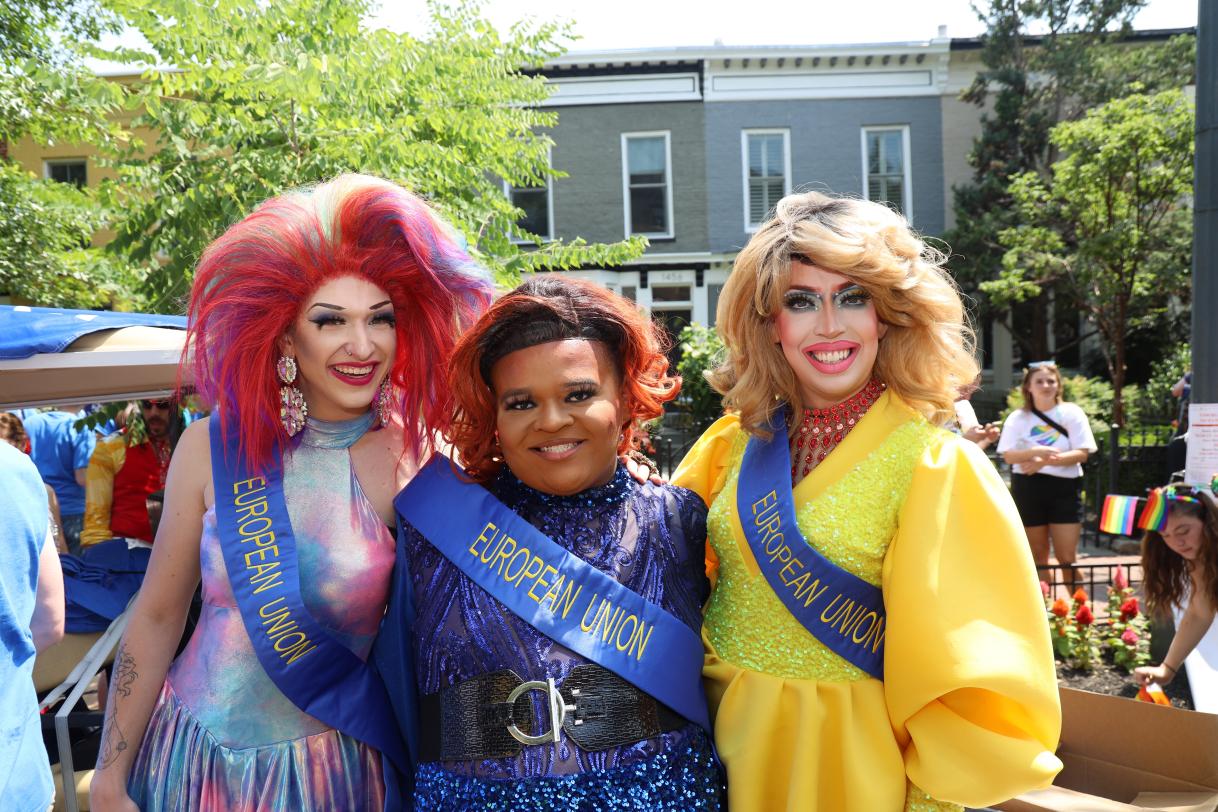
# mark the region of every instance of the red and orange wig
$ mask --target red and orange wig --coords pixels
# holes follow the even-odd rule
[[[449,385],[454,401],[451,428],[447,435],[468,475],[476,481],[487,482],[503,467],[495,445],[497,406],[490,375],[496,362],[512,352],[545,343],[572,338],[603,342],[614,360],[624,399],[623,410],[628,416],[618,450],[620,454],[637,447],[641,423],[661,415],[663,404],[677,396],[681,379],[668,375],[667,339],[662,329],[637,310],[633,303],[593,283],[554,275],[534,277],[498,300],[459,341],[449,368]]]
[[[289,440],[279,418],[279,385],[276,375],[277,341],[289,328],[309,296],[325,282],[347,275],[365,279],[389,293],[396,315],[397,349],[391,370],[397,409],[406,423],[408,448],[417,455],[426,439],[447,429],[449,396],[443,376],[433,372],[445,368],[458,336],[488,305],[494,293],[490,277],[459,246],[455,236],[420,199],[395,184],[373,177],[349,174],[319,185],[270,198],[211,244],[200,259],[190,296],[188,341],[182,364],[190,368],[200,397],[213,406],[225,436],[237,431],[241,458],[254,470],[264,467]]]

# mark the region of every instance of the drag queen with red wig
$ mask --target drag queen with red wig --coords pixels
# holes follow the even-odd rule
[[[189,352],[183,364],[215,411],[185,431],[170,467],[164,512],[150,566],[116,659],[91,803],[96,810],[378,810],[402,797],[394,783],[406,763],[405,748],[387,713],[386,687],[367,657],[386,606],[394,557],[392,498],[412,475],[447,416],[443,370],[458,335],[490,302],[490,282],[426,205],[402,188],[375,178],[347,174],[325,184],[270,199],[213,243],[200,260],[191,294]],[[194,635],[179,657],[172,659],[192,593],[202,579],[203,613]]]

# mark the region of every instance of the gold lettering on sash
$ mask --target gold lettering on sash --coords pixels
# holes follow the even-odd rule
[[[253,543],[242,556],[245,566],[237,578],[244,578],[253,586],[252,593],[256,595],[268,590],[285,589],[280,553],[266,495],[266,480],[261,476],[233,483],[233,504],[239,543]],[[264,633],[281,660],[289,665],[317,648],[292,616],[284,594],[278,594],[268,598],[258,609]]]
[[[534,601],[557,622],[574,621],[571,611],[582,595],[583,584],[560,569],[560,564],[550,563],[540,554],[520,544],[493,521],[487,521],[466,548],[472,567],[481,567],[514,588],[523,588],[528,598]],[[578,626],[580,631],[641,661],[647,649],[654,627],[641,616],[633,614],[606,597],[593,593],[582,613]],[[274,556],[253,551],[249,554],[260,561]]]

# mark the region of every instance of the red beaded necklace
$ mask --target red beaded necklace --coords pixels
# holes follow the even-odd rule
[[[844,438],[885,390],[885,385],[873,378],[861,390],[842,402],[826,409],[804,409],[800,426],[791,442],[792,482],[796,484],[815,468]]]

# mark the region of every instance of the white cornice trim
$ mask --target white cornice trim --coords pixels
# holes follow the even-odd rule
[[[769,45],[651,48],[587,51],[572,51],[545,63],[545,67],[609,67],[651,63],[754,59],[776,60],[782,58],[792,59],[798,57],[869,56],[949,52],[951,40],[947,38],[936,38],[931,40],[873,43],[816,45]]]

